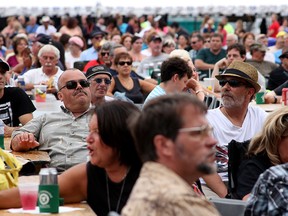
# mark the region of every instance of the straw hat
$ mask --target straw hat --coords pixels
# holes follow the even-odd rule
[[[258,74],[257,69],[253,66],[247,63],[240,61],[234,60],[228,67],[221,75],[217,75],[215,76],[218,80],[223,79],[223,78],[228,76],[231,77],[237,77],[245,80],[249,83],[254,87],[256,91],[255,93],[257,93],[261,88],[261,87],[258,83]]]

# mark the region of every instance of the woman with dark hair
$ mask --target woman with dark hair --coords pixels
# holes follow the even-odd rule
[[[60,197],[64,198],[64,203],[74,203],[86,201],[93,210],[99,216],[107,216],[108,212],[113,211],[120,213],[127,200],[138,177],[142,164],[138,158],[133,139],[127,125],[127,121],[130,116],[141,111],[132,104],[117,100],[99,105],[95,108],[89,125],[89,134],[87,138],[87,147],[89,151],[90,161],[87,163],[80,164],[73,167],[58,176],[58,180],[60,191]],[[12,189],[0,192],[0,208],[21,207],[19,191],[17,187]]]
[[[131,43],[132,43],[131,50],[128,52],[131,56],[133,60],[133,65],[132,63],[133,68],[131,68],[135,71],[136,71],[142,60],[147,57],[141,53],[142,48],[143,40],[141,37],[137,36],[133,36]]]
[[[23,63],[23,52],[28,45],[28,40],[24,37],[20,37],[15,36],[15,39],[14,37],[12,45],[13,47],[14,55],[10,56],[7,60],[7,61],[12,68],[21,63],[22,65]]]
[[[59,31],[62,34],[67,34],[71,36],[73,36],[77,35],[82,36],[82,31],[79,25],[78,24],[78,20],[74,17],[69,17],[67,21],[67,24],[62,26]]]
[[[149,94],[155,87],[155,85],[146,81],[133,77],[130,76],[131,72],[132,64],[133,60],[129,53],[120,53],[115,56],[114,61],[115,66],[116,64],[116,70],[118,73],[118,75],[113,77],[107,93],[107,95],[112,96],[121,93],[125,93],[123,99],[129,99],[133,102],[137,104],[139,104],[143,103],[144,99],[144,94]]]

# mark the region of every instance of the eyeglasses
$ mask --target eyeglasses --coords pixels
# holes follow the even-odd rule
[[[213,132],[213,127],[209,125],[205,125],[198,127],[182,128],[178,130],[178,132],[183,133],[194,133],[191,135],[211,135]]]
[[[133,62],[129,61],[124,62],[126,61],[122,61],[118,62],[119,65],[124,66],[126,63],[129,67],[130,66],[133,64],[131,63]]]
[[[101,56],[104,57],[105,55],[109,56],[109,52],[101,52]]]
[[[94,81],[98,84],[100,84],[104,81],[105,84],[107,85],[111,84],[111,80],[106,78],[96,78],[92,81]]]
[[[239,87],[244,85],[246,84],[242,82],[237,80],[219,80],[219,85],[222,87],[226,85],[228,82],[229,86],[234,87],[232,88]]]
[[[73,80],[66,82],[66,84],[59,89],[59,91],[66,87],[68,89],[76,89],[78,85],[78,83],[80,84],[82,88],[85,88],[90,86],[90,83],[86,80],[82,79],[77,81]]]

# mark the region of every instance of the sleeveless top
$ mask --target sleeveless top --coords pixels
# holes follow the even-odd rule
[[[141,90],[140,83],[138,79],[138,78],[131,77],[133,81],[133,88],[129,90],[126,89],[121,83],[118,77],[119,76],[115,76],[114,78],[115,82],[115,86],[113,92],[112,91],[113,95],[116,91],[121,92],[125,92],[125,96],[131,100],[135,103],[143,103],[144,99],[144,97]]]
[[[87,172],[88,181],[87,188],[87,202],[93,211],[99,216],[107,216],[109,211],[116,211],[117,205],[120,197],[119,207],[117,212],[120,214],[122,209],[125,205],[128,199],[134,185],[139,175],[141,167],[139,166],[132,166],[129,171],[126,177],[125,184],[124,183],[124,178],[121,182],[117,183],[112,182],[108,177],[109,197],[108,197],[107,185],[106,178],[106,173],[104,169],[97,166],[91,164],[89,161],[86,166]],[[110,196],[110,205],[111,209],[110,210],[107,204]],[[120,196],[122,188],[123,186],[123,191],[121,197]]]

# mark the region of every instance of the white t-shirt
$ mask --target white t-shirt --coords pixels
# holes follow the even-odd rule
[[[218,170],[219,175],[221,176],[223,181],[228,181],[228,144],[233,138],[235,141],[242,142],[250,139],[253,137],[261,130],[267,115],[267,113],[262,109],[256,106],[249,105],[248,110],[243,123],[242,127],[237,126],[233,125],[229,119],[221,112],[219,108],[208,110],[207,118],[210,124],[214,128],[213,135],[217,139],[218,143],[216,147],[217,149],[216,158]]]
[[[32,69],[23,74],[24,78],[25,84],[31,83],[32,84],[37,84],[35,85],[42,83],[40,82],[45,82],[49,81],[50,77],[49,77],[42,71],[43,67],[40,68]],[[57,86],[58,80],[60,76],[63,72],[58,66],[56,66],[58,70],[57,71],[57,72],[53,78],[53,84],[57,89]]]

